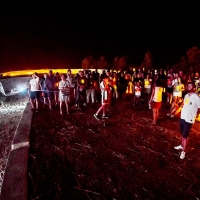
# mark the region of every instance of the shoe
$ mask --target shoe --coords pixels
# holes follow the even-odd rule
[[[39,112],[39,110],[37,109],[35,109],[35,112]]]
[[[183,148],[180,144],[179,146],[175,146],[174,149],[178,150],[182,150]]]
[[[97,114],[94,114],[95,119],[99,120],[101,119],[99,119]]]
[[[167,116],[171,116],[171,113],[168,113]]]
[[[172,117],[174,117],[173,113],[170,117],[174,118]]]
[[[83,106],[86,106],[86,103],[83,103]]]
[[[102,115],[103,120],[104,119],[108,119],[109,117],[105,115]]]
[[[186,152],[182,151],[180,157],[180,159],[184,159],[185,157],[185,153]]]

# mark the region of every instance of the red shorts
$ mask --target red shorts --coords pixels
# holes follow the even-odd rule
[[[152,101],[151,104],[151,108],[154,109],[160,109],[162,102],[156,102]]]

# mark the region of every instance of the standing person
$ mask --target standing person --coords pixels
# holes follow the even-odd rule
[[[189,135],[192,124],[194,124],[196,116],[200,113],[200,98],[195,92],[195,87],[194,83],[191,82],[187,84],[187,89],[188,93],[186,94],[184,98],[183,105],[181,112],[180,126],[180,130],[182,137],[181,145],[173,147],[177,150],[182,150],[180,157],[180,159],[184,159],[185,157],[186,151],[185,153],[187,143],[187,139]]]
[[[43,78],[41,78],[40,83],[40,87],[42,91],[42,95],[44,103],[43,106],[44,109],[48,104],[47,101],[48,95],[47,97],[46,87],[45,80],[46,82],[47,73],[44,73]]]
[[[86,93],[87,79],[84,75],[84,73],[81,69],[79,72],[79,76],[77,76],[76,83],[76,96],[75,107],[80,108],[80,103],[82,102],[84,107],[85,105],[86,107]]]
[[[56,72],[55,77],[55,87],[54,94],[55,106],[58,106],[59,102],[59,90],[58,85],[59,87],[59,82],[61,81],[61,77],[59,73],[60,72]]]
[[[152,124],[156,124],[157,122],[157,121],[159,114],[159,109],[161,108],[162,100],[163,87],[163,83],[161,79],[158,78],[155,83],[155,85],[152,90],[152,94],[150,99],[151,107],[153,111],[153,119]]]
[[[139,81],[135,83],[137,84],[134,86],[134,93],[135,91],[134,97],[134,101],[133,105],[137,105],[141,104],[141,98],[142,90],[142,86],[141,86]]]
[[[185,88],[183,83],[181,82],[181,78],[179,77],[178,76],[177,81],[174,85],[173,88],[173,101],[179,101],[180,98],[182,98],[182,92],[183,92]]]
[[[171,106],[173,94],[173,87],[172,83],[174,78],[173,75],[174,74],[168,74],[167,77],[167,85],[166,89],[167,95],[167,104],[168,102]]]
[[[103,118],[108,118],[108,116],[106,114],[108,106],[109,98],[109,94],[108,96],[110,88],[109,81],[107,77],[104,77],[102,82],[100,83],[101,95],[102,100],[102,104],[100,108],[98,110],[94,115],[94,117],[98,120],[99,120],[99,116],[98,116],[101,111],[103,111],[102,119]]]
[[[121,72],[119,77],[117,81],[117,88],[119,99],[124,99],[127,86],[127,81],[124,76],[124,74],[125,73]]]
[[[94,103],[95,103],[95,92],[94,79],[92,74],[90,74],[87,82],[86,93],[86,100],[88,105],[90,103],[90,99],[91,97],[91,102]]]
[[[152,80],[153,79],[151,79],[149,74],[147,74],[145,79],[144,80],[144,90],[145,98],[145,102],[149,102],[150,100],[151,94]],[[148,104],[149,108],[150,110],[151,108],[150,104],[149,106]]]
[[[69,103],[73,102],[75,98],[76,93],[75,88],[75,78],[71,71],[71,69],[68,69],[67,72],[67,79],[65,80],[68,80],[70,84],[70,89],[71,87],[70,92],[70,102]]]
[[[36,72],[32,74],[32,79],[30,81],[30,89],[29,91],[31,103],[32,109],[31,109],[32,111],[36,110],[36,112],[38,112],[39,104],[40,93],[39,78],[38,74]]]
[[[47,76],[45,81],[47,92],[47,94],[49,102],[49,109],[52,110],[52,102],[54,98],[54,94],[56,81],[54,75],[53,76],[53,71],[51,70],[49,70],[49,72]]]
[[[115,72],[113,72],[113,79],[112,83],[113,87],[113,98],[118,99],[118,95],[117,82],[118,76],[117,78],[117,73]]]
[[[63,74],[61,76],[61,81],[59,83],[59,93],[60,109],[60,114],[63,115],[62,106],[63,102],[64,102],[66,106],[66,111],[68,115],[69,113],[69,106],[68,106],[70,98],[70,84],[68,80],[66,80],[66,76],[67,75]]]

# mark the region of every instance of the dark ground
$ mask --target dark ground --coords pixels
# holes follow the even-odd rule
[[[110,109],[109,113],[112,117],[104,121],[97,121],[93,116],[100,104],[98,103],[87,107],[80,111],[73,108],[70,115],[60,116],[58,107],[51,112],[47,109],[34,114],[32,123],[30,153],[29,168],[29,199],[50,199],[54,200],[67,199],[118,199],[122,200],[137,199],[182,199],[200,199],[200,123],[196,122],[192,129],[189,140],[188,151],[184,160],[179,159],[180,152],[174,149],[175,146],[180,144],[179,124],[179,117],[172,118],[165,116],[168,112],[168,108],[163,104],[160,117],[157,125],[151,125],[152,117],[152,110],[148,110],[147,106],[143,105],[134,107],[129,99],[117,101]]]

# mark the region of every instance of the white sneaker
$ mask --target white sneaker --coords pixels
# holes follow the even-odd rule
[[[95,119],[99,120],[101,119],[99,119],[97,114],[94,114]]]
[[[174,149],[178,150],[182,150],[183,148],[180,144],[179,146],[175,146]]]
[[[185,157],[185,153],[186,152],[182,151],[180,157],[180,159],[184,159]]]

